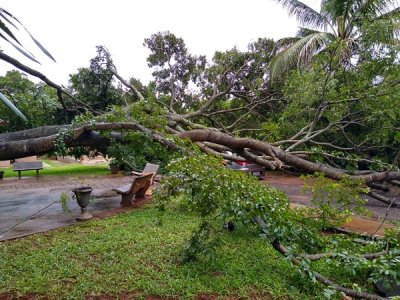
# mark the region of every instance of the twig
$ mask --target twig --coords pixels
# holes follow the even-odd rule
[[[373,236],[381,229],[387,218],[389,213],[389,211],[392,206],[393,202],[394,199],[392,197],[391,202],[388,206],[385,212],[385,216],[381,223],[374,233],[371,234],[371,236]]]
[[[48,208],[54,204],[59,202],[52,202],[38,211],[31,215],[18,222],[9,228],[8,228],[4,231],[0,232],[0,237],[5,233],[6,233],[17,226],[26,221],[30,219],[44,210]]]

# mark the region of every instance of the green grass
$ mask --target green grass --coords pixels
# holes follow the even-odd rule
[[[42,160],[49,166],[45,166],[44,169],[39,171],[39,174],[44,176],[47,175],[62,175],[66,176],[77,175],[99,175],[110,174],[109,165],[106,163],[100,163],[93,165],[83,165],[79,163],[63,163],[58,161],[48,160]],[[5,171],[4,178],[14,177],[18,177],[18,172],[14,172],[11,167],[7,168],[1,168],[0,170]],[[35,170],[31,171],[21,171],[22,176],[36,176],[36,171]]]
[[[150,206],[106,219],[97,220],[18,240],[0,243],[0,294],[6,293],[16,297],[29,294],[57,299],[83,299],[87,296],[102,295],[116,296],[127,292],[139,298],[150,295],[163,297],[171,296],[183,299],[193,298],[200,294],[215,295],[223,297],[227,295],[245,298],[255,294],[261,295],[260,299],[269,299],[268,295],[293,299],[314,299],[321,294],[320,288],[314,287],[286,260],[281,256],[265,241],[253,234],[240,229],[224,233],[221,240],[222,246],[217,252],[215,264],[211,265],[205,261],[183,264],[180,260],[183,246],[199,221],[196,217],[180,211],[168,211],[162,218],[162,225],[157,225],[158,213],[155,208]]]

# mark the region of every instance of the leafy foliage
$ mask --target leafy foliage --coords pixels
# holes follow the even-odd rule
[[[276,78],[296,66],[300,69],[309,65],[314,56],[324,52],[329,53],[330,59],[329,66],[334,68],[338,65],[344,65],[348,66],[359,56],[363,41],[374,39],[374,45],[386,45],[396,43],[396,39],[399,11],[396,7],[397,1],[375,1],[371,2],[331,0],[321,2],[320,13],[300,1],[294,0],[276,0],[287,9],[290,15],[294,15],[302,26],[295,37],[282,39],[277,42],[276,49],[277,54],[271,65],[271,75]],[[382,35],[376,35],[368,34],[364,36],[366,32],[364,26],[371,27],[370,25],[380,27]]]
[[[392,283],[398,282],[398,242],[400,237],[397,230],[381,241],[355,244],[350,237],[339,235],[323,236],[320,230],[344,222],[352,196],[358,197],[357,191],[361,188],[361,183],[351,183],[345,177],[341,183],[329,182],[320,176],[314,190],[316,209],[289,209],[287,198],[279,191],[260,184],[254,179],[245,174],[224,168],[219,158],[199,154],[194,156],[178,158],[168,166],[168,176],[163,179],[156,195],[160,209],[165,210],[174,198],[183,207],[198,214],[203,220],[198,229],[194,231],[183,253],[184,261],[203,259],[213,262],[216,249],[221,246],[218,240],[223,230],[223,224],[231,221],[242,226],[252,232],[255,228],[254,219],[259,216],[266,224],[260,236],[270,241],[280,240],[284,244],[288,244],[291,256],[299,257],[299,253],[309,253],[328,252],[336,254],[321,257],[321,262],[314,263],[306,258],[302,259],[299,267],[315,282],[315,277],[312,269],[322,266],[329,266],[324,272],[336,279],[343,280],[341,276],[345,276],[345,284],[357,283],[365,286],[366,281],[373,282],[383,279]],[[362,254],[374,251],[380,251],[385,248],[390,250],[373,260],[368,260]],[[340,209],[336,211],[330,202],[335,198]]]
[[[318,174],[303,176],[305,183],[304,190],[311,191],[312,197],[311,202],[316,208],[307,208],[309,214],[319,219],[321,223],[325,223],[325,227],[335,224],[340,225],[353,215],[358,214],[368,214],[363,205],[368,201],[360,197],[360,194],[368,192],[368,188],[365,187],[363,181],[358,181],[350,180],[348,176],[344,176],[340,181],[335,181],[328,179],[321,173],[316,173]]]
[[[184,102],[190,100],[191,96],[188,87],[189,81],[196,81],[198,74],[205,66],[206,61],[204,56],[196,57],[189,54],[182,38],[178,38],[173,34],[169,32],[160,32],[153,35],[144,41],[144,45],[150,49],[151,53],[147,59],[149,67],[155,68],[152,74],[155,78],[157,92],[168,95],[173,101],[178,103],[173,107],[180,110]]]
[[[153,141],[152,138],[144,134],[135,132],[128,133],[124,133],[123,141],[112,140],[111,144],[107,149],[107,155],[116,160],[114,162],[125,166],[125,170],[134,169],[142,170],[146,163],[149,162],[160,165],[161,171],[163,170],[165,166],[174,155],[174,153],[165,149],[163,146],[158,143]]]
[[[197,155],[174,160],[168,167],[168,178],[162,181],[161,188],[157,190],[157,197],[162,207],[172,197],[179,195],[190,211],[196,212],[205,219],[205,223],[197,235],[205,235],[204,231],[211,232],[210,227],[212,223],[217,228],[222,228],[224,223],[231,222],[244,224],[251,227],[254,225],[254,218],[259,216],[266,222],[267,226],[263,233],[271,240],[277,239],[288,240],[302,244],[306,235],[308,243],[312,244],[309,239],[312,235],[312,229],[304,228],[296,222],[296,212],[289,209],[289,202],[283,193],[275,189],[258,183],[256,179],[240,172],[234,171],[223,167],[222,162],[219,158],[206,155]],[[199,241],[205,239],[198,237]]]
[[[6,109],[0,109],[0,119],[6,120],[8,122],[0,127],[0,131],[15,131],[39,126],[57,124],[60,120],[58,116],[60,115],[61,107],[60,103],[58,102],[56,93],[50,88],[40,83],[36,84],[31,81],[22,73],[18,71],[8,71],[5,76],[0,76],[0,90],[12,103],[16,108],[17,106],[24,115],[29,116],[29,123],[20,121],[22,120],[10,110]],[[4,107],[4,104],[0,103],[0,107]]]
[[[69,88],[72,92],[73,95],[82,101],[88,104],[95,110],[104,111],[111,105],[116,105],[114,104],[122,105],[124,96],[121,88],[117,87],[114,80],[112,71],[113,67],[112,60],[108,52],[103,47],[99,46],[97,48],[97,54],[90,62],[90,66],[87,68],[80,68],[76,74],[70,75],[70,83]]]

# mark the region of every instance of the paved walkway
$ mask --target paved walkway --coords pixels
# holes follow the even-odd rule
[[[63,191],[71,194],[71,190],[75,187],[88,184],[94,188],[93,193],[96,199],[88,207],[88,212],[95,217],[103,216],[106,212],[108,214],[117,213],[126,210],[126,208],[121,208],[120,203],[121,197],[110,189],[132,182],[132,177],[120,175],[106,175],[108,176],[78,177],[43,176],[37,177],[24,177],[20,180],[16,179],[6,179],[0,182],[0,241],[7,239],[24,236],[30,234],[48,230],[76,223],[75,217],[80,214],[80,208],[75,201],[69,201],[68,205],[72,213],[67,213],[63,212],[60,201],[60,196]]]
[[[75,219],[81,211],[75,201],[70,201],[69,206],[72,212],[68,214],[63,212],[60,202],[60,193],[69,192],[75,187],[88,184],[94,188],[93,194],[96,199],[89,205],[88,210],[94,217],[101,217],[125,211],[131,208],[121,208],[120,203],[120,197],[115,192],[111,192],[112,188],[126,184],[132,181],[132,177],[119,175],[71,177],[52,176],[24,177],[20,180],[16,179],[7,179],[0,181],[0,241],[24,236],[77,223]],[[292,203],[299,205],[309,205],[310,196],[301,192],[303,183],[298,177],[275,173],[268,173],[263,182],[281,189],[287,193]],[[383,230],[387,225],[381,227],[381,222],[368,220],[363,218],[355,217],[350,223],[345,225],[346,229],[370,233],[383,234]],[[371,199],[367,207],[372,210],[375,218],[384,218],[386,210],[386,205]],[[388,218],[394,220],[400,220],[400,208],[391,208]]]
[[[355,216],[346,224],[342,227],[345,229],[357,232],[383,236],[385,228],[392,228],[392,226],[385,224],[383,226],[381,220],[399,221],[400,221],[400,207],[393,207],[389,210],[387,210],[388,205],[370,197],[366,197],[368,201],[365,206],[372,214],[371,218],[361,217]],[[265,179],[262,182],[283,190],[288,196],[291,202],[294,206],[299,205],[310,206],[310,193],[306,193],[302,191],[304,182],[299,177],[277,172],[267,172]]]

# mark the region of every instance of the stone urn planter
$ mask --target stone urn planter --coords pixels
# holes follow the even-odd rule
[[[75,219],[78,221],[83,221],[87,220],[92,219],[93,216],[91,214],[87,213],[87,207],[90,201],[90,196],[93,189],[94,188],[88,187],[79,187],[72,190],[74,194],[75,199],[76,199],[78,204],[81,208],[81,215],[80,215]]]

